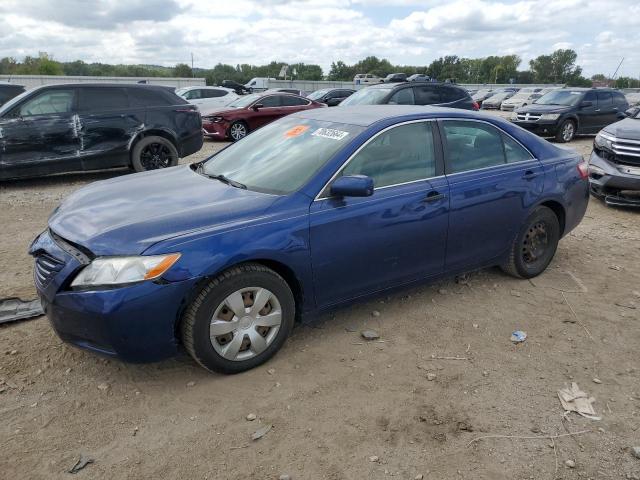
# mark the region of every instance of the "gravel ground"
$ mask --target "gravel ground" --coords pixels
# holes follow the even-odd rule
[[[296,479],[545,479],[640,479],[640,462],[629,449],[640,444],[640,332],[638,328],[640,297],[640,221],[635,211],[609,208],[592,199],[583,223],[562,241],[548,272],[530,282],[513,279],[494,269],[471,273],[467,282],[442,281],[354,305],[320,317],[314,325],[298,327],[281,352],[266,365],[237,376],[209,375],[185,356],[156,364],[132,365],[101,358],[62,343],[51,330],[45,317],[0,327],[0,470],[5,478],[62,479],[82,454],[95,460],[76,475],[80,478],[157,478],[276,479],[285,473]],[[123,173],[103,172],[0,184],[0,297],[33,298],[32,263],[26,252],[29,242],[45,227],[48,214],[67,194],[88,183]],[[600,421],[563,414],[556,391],[573,381],[592,396]],[[364,342],[357,333],[368,327],[379,331],[381,342]],[[207,141],[203,150],[186,161],[201,159],[225,144]],[[527,342],[515,346],[508,338],[516,328],[528,332]],[[590,152],[592,137],[570,143],[586,155]],[[265,425],[274,426],[261,440],[251,441],[251,434]],[[523,436],[527,439],[488,438],[472,441],[487,435]],[[549,437],[584,431],[576,436]]]

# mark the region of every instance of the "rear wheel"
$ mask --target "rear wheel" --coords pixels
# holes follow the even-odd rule
[[[204,368],[221,373],[239,373],[264,363],[281,348],[293,327],[295,315],[295,304],[292,292],[285,280],[275,272],[259,264],[245,264],[226,271],[210,282],[193,301],[184,314],[181,326],[183,344],[192,357]]]
[[[520,278],[532,278],[543,272],[547,267],[555,254],[560,236],[560,228],[558,218],[551,209],[541,206],[536,209],[527,219],[523,225],[512,246],[508,261],[501,267],[505,272]]]
[[[562,143],[570,142],[574,138],[576,131],[576,126],[573,120],[565,120],[560,126],[555,136],[555,141]]]
[[[143,138],[135,144],[132,153],[132,166],[135,171],[139,172],[174,166],[178,164],[179,156],[176,148],[171,141],[159,136],[149,136]]]

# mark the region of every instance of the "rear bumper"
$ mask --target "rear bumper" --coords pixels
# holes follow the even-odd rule
[[[203,136],[201,130],[197,130],[188,136],[181,139],[179,157],[183,158],[197,152],[202,148],[203,144]]]
[[[640,192],[640,174],[629,173],[637,168],[640,173],[640,167],[633,167],[617,164],[604,159],[593,151],[590,157],[589,164],[589,179],[591,192],[596,196],[603,198],[609,204],[623,206],[640,206],[640,195],[636,196],[624,196],[619,193],[622,191]]]

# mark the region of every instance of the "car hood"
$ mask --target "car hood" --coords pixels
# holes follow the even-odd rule
[[[570,106],[554,105],[550,105],[532,104],[520,108],[516,111],[519,113],[527,113],[525,112],[534,113],[562,113],[574,108]]]
[[[263,214],[279,197],[233,187],[219,181],[205,177],[195,172],[187,165],[172,168],[130,175],[91,184],[73,193],[54,211],[49,220],[49,227],[61,237],[86,248],[96,255],[110,255],[139,254],[157,242],[215,225],[251,219]]]
[[[221,115],[228,114],[237,112],[243,109],[236,108],[232,108],[228,106],[216,107],[212,107],[206,108],[208,107],[200,105],[201,116],[218,115],[223,116]]]
[[[602,130],[616,137],[633,140],[640,140],[640,119],[627,118],[607,126]]]

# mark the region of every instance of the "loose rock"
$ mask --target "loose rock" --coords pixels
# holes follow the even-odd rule
[[[374,455],[372,456],[370,456],[369,459],[370,462],[377,462],[379,461],[379,457]]]
[[[287,474],[283,474],[279,476],[279,480],[291,480],[291,476]]]
[[[374,330],[365,330],[361,332],[362,339],[363,338],[367,340],[375,340],[380,338],[380,336],[378,332]]]
[[[414,480],[423,480],[423,474],[419,474],[414,477]]]
[[[371,315],[374,317],[378,317],[380,316],[380,312],[376,310],[375,310],[371,312]]]
[[[438,293],[442,295],[445,295],[449,292],[446,289],[442,288],[438,290]]]
[[[564,463],[566,467],[571,468],[575,468],[576,464],[574,460],[569,459],[564,462]]]
[[[99,390],[104,391],[108,390],[110,388],[108,384],[106,383],[100,383],[97,387]]]
[[[638,459],[640,459],[640,446],[636,446],[631,448],[631,452],[634,457]]]
[[[428,373],[426,376],[426,377],[428,381],[432,381],[436,379],[436,377],[437,377],[435,373]]]
[[[257,414],[251,413],[247,415],[246,418],[247,421],[252,421],[256,420],[257,416],[255,415]]]
[[[592,381],[597,384],[601,384],[602,382],[601,380],[597,378],[593,378]]]
[[[196,382],[195,381],[191,381],[186,384],[187,387],[191,387],[195,386]]]
[[[275,369],[273,368],[271,368],[267,370],[267,372],[269,375],[273,375],[275,373]]]

